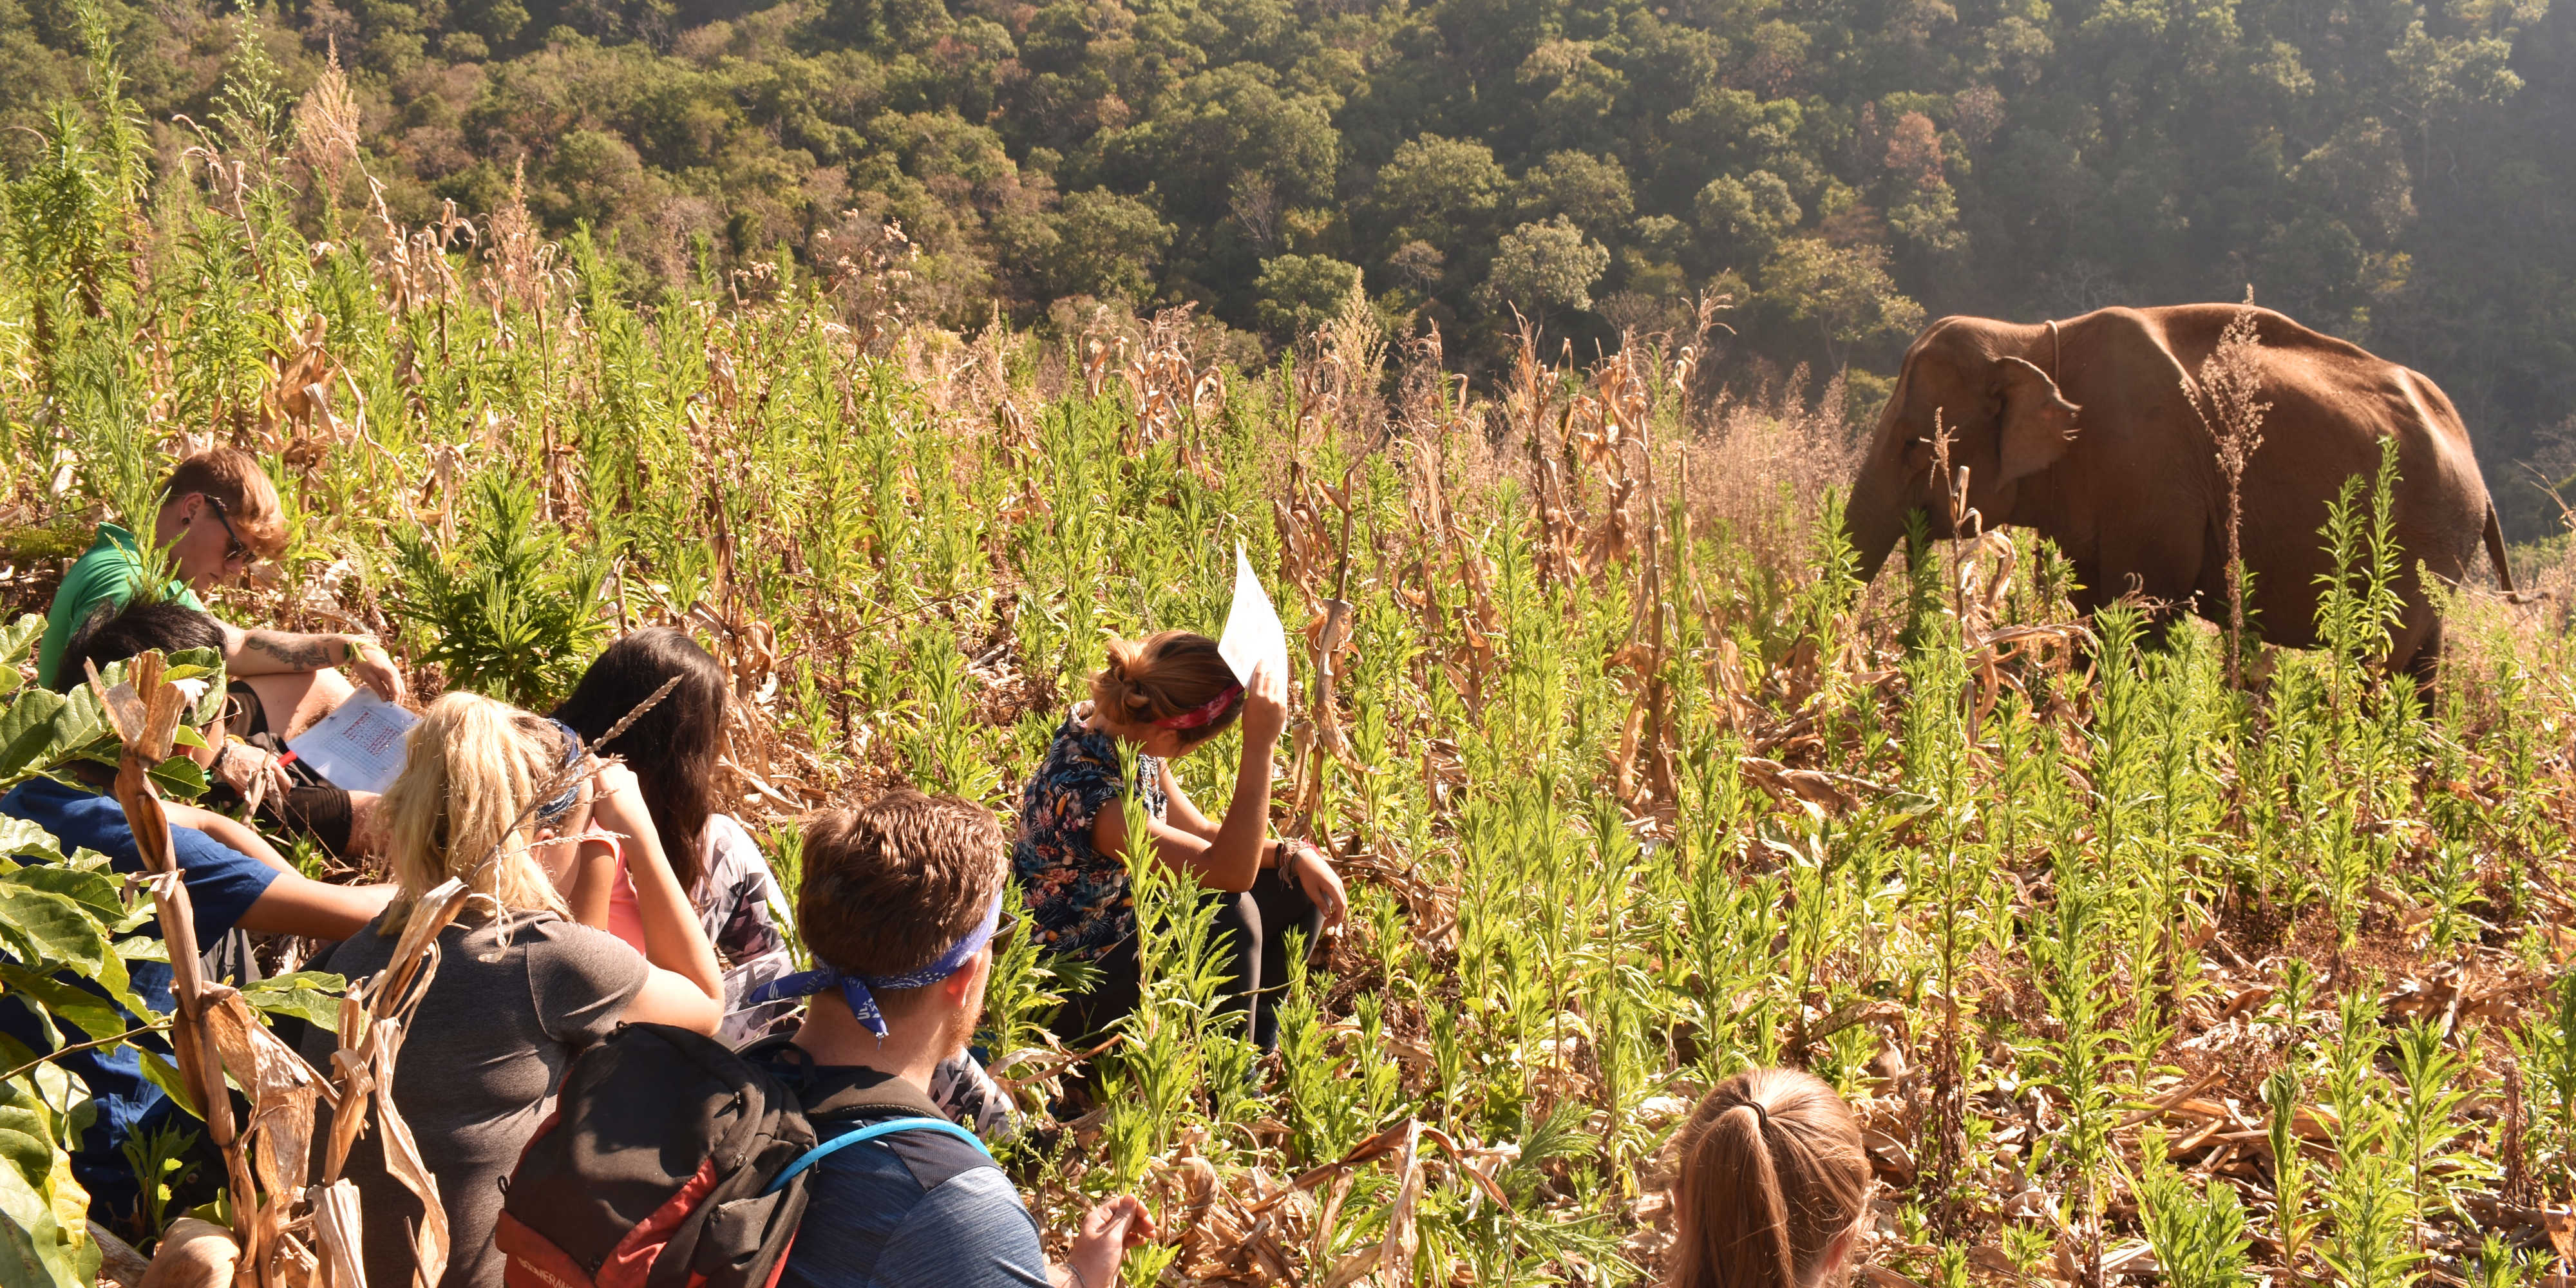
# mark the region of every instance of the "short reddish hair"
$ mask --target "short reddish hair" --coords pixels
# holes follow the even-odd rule
[[[163,504],[170,504],[187,495],[196,493],[220,504],[234,533],[262,559],[274,558],[286,545],[286,527],[282,505],[276,488],[255,457],[234,448],[219,446],[187,456],[174,468],[163,490]]]

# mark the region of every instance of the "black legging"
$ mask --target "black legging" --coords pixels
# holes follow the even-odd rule
[[[1301,927],[1310,949],[1319,937],[1323,916],[1311,901],[1272,869],[1263,869],[1248,892],[1237,894],[1212,892],[1202,897],[1219,905],[1214,924],[1217,941],[1228,960],[1235,986],[1222,1009],[1231,1013],[1252,1005],[1251,1037],[1265,1052],[1276,1047],[1276,1009],[1288,976],[1287,932]],[[1069,1000],[1057,1013],[1052,1029],[1069,1046],[1101,1033],[1136,1008],[1141,985],[1134,938],[1119,943],[1095,963],[1103,973],[1089,993]]]

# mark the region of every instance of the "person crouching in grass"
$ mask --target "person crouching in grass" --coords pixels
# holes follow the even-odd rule
[[[239,964],[249,957],[241,930],[339,940],[358,930],[385,907],[393,888],[334,885],[308,879],[295,871],[248,826],[193,805],[172,801],[165,804],[173,856],[191,900],[195,934],[201,948]],[[66,1051],[53,1059],[81,1080],[96,1115],[70,1151],[72,1172],[91,1196],[92,1217],[137,1238],[159,1233],[134,1225],[143,1191],[125,1147],[172,1130],[188,1133],[189,1113],[170,1099],[144,1069],[144,1049],[168,1059],[167,1039],[155,1034],[131,1044]],[[112,789],[115,770],[83,759],[65,766],[60,777],[33,777],[0,796],[0,819],[24,820],[44,829],[64,856],[85,848],[107,856],[115,873],[130,877],[145,871],[139,844]],[[202,613],[168,601],[135,604],[102,615],[67,643],[59,661],[77,677],[153,650],[167,657],[220,644],[219,625]],[[32,1056],[53,1053],[66,1038],[15,996],[0,996],[0,1032]],[[175,1011],[171,967],[163,962],[135,961],[128,966],[135,995],[164,1016]],[[225,1175],[220,1159],[197,1133],[195,1186],[178,1191],[182,1207],[207,1198]],[[182,749],[203,766],[219,741],[209,724],[198,746]],[[105,997],[96,981],[66,974],[57,981]],[[146,919],[133,933],[158,939],[160,923]],[[143,1021],[119,1007],[120,1019],[130,1029]],[[21,863],[49,862],[23,853]]]
[[[1310,947],[1324,928],[1341,922],[1347,907],[1340,877],[1316,847],[1267,836],[1272,759],[1286,716],[1286,676],[1257,668],[1248,687],[1238,684],[1214,641],[1191,632],[1165,631],[1138,642],[1112,640],[1106,667],[1091,678],[1091,701],[1074,707],[1024,790],[1014,862],[1039,940],[1054,952],[1096,962],[1103,974],[1091,993],[1060,1008],[1054,1030],[1070,1044],[1105,1029],[1137,1006],[1139,989],[1135,914],[1124,858],[1130,839],[1122,803],[1130,787],[1121,774],[1121,745],[1132,749],[1154,859],[1203,886],[1219,904],[1215,927],[1231,961],[1230,1010],[1252,1009],[1247,1036],[1266,1050],[1275,1046],[1275,997],[1287,974],[1287,932],[1300,928]],[[1221,823],[1209,821],[1182,790],[1164,761],[1192,753],[1238,722],[1244,732],[1235,788]]]
[[[494,1245],[504,1178],[512,1169],[574,1056],[624,1023],[657,1023],[713,1034],[722,1016],[722,981],[713,951],[667,863],[635,864],[643,950],[571,920],[551,875],[589,829],[591,781],[558,782],[583,756],[579,737],[559,724],[488,698],[456,691],[433,702],[407,736],[405,766],[383,797],[389,848],[399,893],[386,909],[316,965],[354,980],[382,973],[423,897],[453,877],[472,891],[464,912],[439,932],[437,969],[408,1021],[392,1095],[437,1186],[450,1228],[450,1262],[437,1288],[503,1288],[504,1258]],[[350,1153],[346,1173],[363,1195],[365,1279],[380,1286],[412,1283],[411,1231],[425,1218],[420,1200],[386,1167],[381,1130],[369,1130]],[[330,1068],[337,1037],[317,1027],[301,1051],[318,1068]],[[314,1123],[315,1142],[328,1139],[327,1110]]]
[[[990,811],[952,796],[930,797],[907,787],[858,807],[827,811],[806,821],[797,915],[817,968],[762,986],[752,998],[811,996],[807,1017],[795,1034],[746,1047],[741,1054],[793,1088],[823,1142],[889,1117],[950,1119],[928,1097],[935,1071],[962,1055],[978,1024],[992,962],[1019,920],[1007,910],[1005,836]],[[1090,1209],[1063,1265],[1049,1270],[1034,1221],[1010,1182],[979,1147],[938,1131],[901,1131],[833,1152],[812,1165],[806,1212],[779,1280],[781,1288],[815,1288],[862,1283],[882,1288],[1113,1288],[1126,1247],[1152,1233],[1152,1222],[1136,1198],[1119,1195]]]
[[[209,803],[227,808],[250,795],[260,796],[266,822],[311,836],[332,854],[350,858],[369,847],[376,795],[332,786],[284,754],[284,739],[298,736],[356,692],[336,667],[342,667],[388,702],[400,704],[404,695],[403,675],[373,636],[239,628],[216,620],[234,714],[209,772],[218,789]],[[152,552],[166,552],[174,578],[150,595],[143,594],[154,571],[138,536],[113,523],[102,524],[92,546],[70,567],[51,604],[38,653],[38,682],[61,691],[81,684],[84,676],[63,661],[75,635],[139,597],[169,601],[202,614],[201,594],[246,575],[257,562],[276,558],[287,546],[288,528],[278,492],[254,456],[220,446],[182,459],[165,482],[149,536]]]

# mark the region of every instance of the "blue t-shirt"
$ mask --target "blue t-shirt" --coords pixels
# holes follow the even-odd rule
[[[779,1281],[780,1288],[1048,1288],[1050,1281],[1037,1226],[1004,1173],[972,1144],[936,1130],[895,1132],[836,1151],[815,1163],[807,1176],[808,1203]],[[807,1105],[822,1107],[814,1129],[824,1141],[884,1118],[935,1114],[938,1110],[920,1092],[864,1067],[816,1067],[777,1038],[745,1048],[742,1055],[798,1090]],[[855,1090],[880,1097],[862,1107],[850,1107],[842,1094]]]
[[[983,1165],[958,1172],[926,1188],[906,1158],[909,1133],[899,1133],[836,1152],[814,1166],[808,1204],[780,1282],[783,1288],[1046,1288],[1050,1284],[1037,1228],[1005,1173]]]
[[[141,1055],[129,1045],[109,1051],[92,1050],[69,1055],[56,1062],[82,1079],[95,1101],[98,1117],[71,1156],[75,1175],[92,1195],[92,1215],[106,1223],[132,1209],[138,1191],[132,1169],[120,1152],[125,1141],[173,1116],[192,1124],[143,1073]],[[140,873],[146,870],[122,809],[113,796],[41,779],[29,780],[0,798],[0,814],[31,821],[52,834],[65,852],[84,847],[108,856],[117,872]],[[173,852],[191,900],[195,932],[202,947],[230,932],[278,875],[274,869],[189,827],[172,827]],[[166,1014],[174,1009],[170,968],[161,963],[137,962],[129,965],[132,989],[148,1005]],[[13,997],[0,997],[0,1030],[40,1055],[52,1049],[36,1017]],[[65,973],[57,978],[105,995],[94,983]],[[140,1039],[166,1055],[169,1047],[156,1038]],[[157,922],[146,922],[137,933],[158,935]],[[141,1021],[119,1009],[131,1026]]]

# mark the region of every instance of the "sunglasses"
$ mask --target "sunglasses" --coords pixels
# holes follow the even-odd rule
[[[996,958],[1008,951],[1022,927],[1024,919],[1018,912],[1006,907],[1001,912],[999,921],[993,934],[987,943]]]
[[[241,538],[229,519],[228,510],[221,501],[208,495],[205,500],[223,528],[228,539],[228,544],[224,558],[226,564],[246,564],[256,561],[255,553]]]

